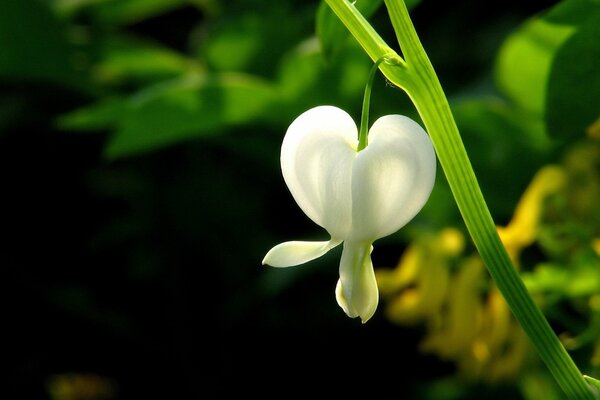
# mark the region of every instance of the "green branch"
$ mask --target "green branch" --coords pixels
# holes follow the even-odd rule
[[[381,65],[382,72],[394,84],[405,90],[415,105],[429,133],[441,164],[468,230],[486,266],[513,313],[530,339],[535,349],[567,396],[571,399],[595,399],[594,395],[578,369],[554,333],[541,311],[533,301],[511,261],[497,233],[495,225],[485,202],[450,109],[448,102],[433,68],[420,42],[403,1],[399,0],[384,0],[405,58],[400,67]],[[325,0],[373,60],[394,52],[380,37],[352,4],[345,0]]]
[[[393,49],[389,47],[357,9],[347,1],[341,0],[324,0],[344,24],[353,36],[359,43],[374,62],[384,57],[396,60],[395,65],[391,65],[384,63],[379,67],[386,78],[402,89],[406,89],[405,84],[408,77],[406,73],[406,65],[404,61]]]

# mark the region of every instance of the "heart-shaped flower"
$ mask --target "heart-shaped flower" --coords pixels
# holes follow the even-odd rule
[[[306,242],[294,241],[282,243],[271,249],[262,262],[275,267],[295,266],[320,257],[332,248],[344,242],[339,270],[340,276],[336,289],[337,302],[350,318],[360,316],[364,323],[373,316],[378,303],[378,291],[370,255],[373,242],[377,239],[392,234],[409,222],[422,208],[430,195],[435,179],[436,161],[434,149],[428,135],[418,124],[409,118],[398,115],[389,115],[379,118],[369,130],[369,146],[358,152],[358,130],[352,118],[344,111],[334,106],[319,106],[304,112],[290,126],[283,141],[281,153],[281,166],[285,182],[297,203],[310,219],[327,230],[332,239],[322,242]]]

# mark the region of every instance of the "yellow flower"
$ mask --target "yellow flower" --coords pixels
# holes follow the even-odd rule
[[[522,249],[534,243],[538,235],[539,227],[543,209],[543,204],[546,197],[557,192],[564,187],[566,179],[566,175],[563,169],[558,166],[550,165],[542,168],[534,177],[532,181],[519,201],[510,223],[505,227],[498,227],[497,229],[501,239],[509,254],[514,263],[518,264],[518,259]]]
[[[439,329],[431,330],[421,344],[422,351],[434,352],[444,359],[453,359],[466,352],[474,341],[482,323],[483,314],[484,310],[480,299],[483,279],[485,271],[481,260],[474,256],[465,260],[451,280],[447,301],[447,311]]]
[[[94,374],[84,373],[66,373],[49,376],[46,383],[48,394],[52,400],[107,400],[116,398],[117,394],[117,389],[116,384],[112,379]]]
[[[456,229],[450,228],[442,231],[437,235],[429,239],[417,242],[409,247],[402,257],[396,268],[392,270],[380,269],[376,270],[376,277],[381,295],[389,300],[386,312],[388,319],[397,323],[412,325],[427,320],[433,324],[439,317],[440,309],[445,299],[448,286],[449,274],[449,265],[451,258],[461,253],[464,247],[464,236]]]
[[[586,132],[588,136],[589,137],[593,139],[600,140],[600,116],[596,121],[589,126],[587,127]]]
[[[463,251],[465,244],[464,236],[456,229],[448,228],[435,235],[429,236],[416,241],[405,251],[397,267],[393,270],[377,269],[376,275],[381,294],[388,299],[386,315],[390,321],[403,325],[425,324],[428,332],[420,345],[422,351],[433,353],[444,359],[456,362],[461,375],[473,379],[481,378],[490,381],[496,381],[514,377],[521,370],[527,351],[526,337],[512,316],[502,296],[493,285],[488,289],[489,281],[480,257],[473,255],[465,259],[454,269],[453,262]]]
[[[600,255],[600,238],[595,238],[592,240],[592,244],[591,244],[594,251],[599,257]]]

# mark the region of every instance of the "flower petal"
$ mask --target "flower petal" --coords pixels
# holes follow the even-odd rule
[[[378,304],[379,296],[377,284],[370,256],[372,249],[371,242],[350,242],[346,241],[344,243],[340,267],[340,278],[336,287],[336,298],[340,306],[348,316],[353,318],[359,316],[364,324],[374,315]]]
[[[262,262],[263,266],[266,264],[275,267],[286,267],[299,265],[317,258],[323,255],[333,248],[340,244],[342,240],[333,240],[319,242],[291,241],[282,243],[274,247],[267,253]]]
[[[353,226],[352,241],[374,240],[392,234],[411,220],[422,209],[430,194],[435,180],[436,158],[432,144],[426,132],[415,122],[409,118],[398,115],[387,115],[377,120],[370,129],[368,146],[358,154],[353,165],[352,182],[352,220]]]
[[[351,183],[352,163],[356,156],[357,136],[356,124],[346,112],[333,106],[320,106],[309,110],[300,115],[289,127],[283,142],[281,152],[281,166],[284,179],[295,200],[308,217],[327,230],[332,237],[346,237],[350,231],[352,207]]]

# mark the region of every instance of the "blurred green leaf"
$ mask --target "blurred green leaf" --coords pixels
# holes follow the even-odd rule
[[[474,167],[479,173],[479,182],[491,208],[495,214],[509,216],[522,192],[537,169],[545,162],[547,153],[552,149],[551,143],[545,136],[540,121],[497,98],[486,97],[463,100],[452,105],[454,115]],[[498,174],[512,177],[505,180],[498,180]]]
[[[255,60],[256,55],[263,47],[263,32],[264,28],[259,15],[235,18],[231,18],[227,21],[223,21],[218,27],[213,28],[201,50],[201,57],[205,59],[209,65],[218,70],[225,71],[233,71],[246,70]]]
[[[419,399],[452,400],[458,400],[466,398],[470,388],[465,384],[466,383],[455,378],[441,378],[434,381],[427,381],[427,383],[419,385]]]
[[[593,114],[598,115],[598,91],[599,61],[597,41],[600,12],[600,3],[594,0],[567,0],[560,3],[548,12],[529,21],[506,40],[499,52],[495,69],[496,81],[501,91],[520,107],[545,121],[544,127],[547,133],[555,137],[566,137],[584,133],[583,128],[594,121]]]
[[[94,8],[94,16],[104,23],[119,25],[125,25],[135,23],[154,16],[163,14],[170,11],[183,6],[189,3],[185,0],[105,0],[98,3]]]
[[[59,127],[66,130],[89,131],[93,131],[111,129],[117,125],[119,120],[125,113],[127,104],[125,99],[121,98],[102,98],[99,102],[73,111],[58,118],[57,122]]]
[[[598,0],[563,0],[550,9],[543,17],[548,23],[576,26],[586,22],[590,18],[595,18],[597,15],[599,4]]]
[[[69,17],[80,10],[90,7],[94,8],[94,13],[104,22],[116,24],[124,24],[133,23],[146,18],[155,16],[183,5],[194,5],[200,8],[212,11],[217,8],[216,0],[50,0],[53,7],[60,15]]]
[[[554,137],[565,138],[583,135],[587,128],[600,117],[600,6],[593,18],[588,19],[584,25],[564,43],[556,53],[549,75],[544,117],[549,134]]]
[[[188,139],[216,133],[239,124],[248,123],[266,118],[267,114],[273,113],[274,88],[271,84],[248,75],[238,74],[225,74],[213,77],[194,76],[154,86],[139,93],[131,99],[118,125],[117,131],[109,142],[105,154],[110,158],[124,157],[161,148]]]
[[[572,269],[566,267],[561,265],[547,264],[538,265],[533,272],[522,274],[523,280],[529,290],[533,293],[547,293],[560,294],[572,298],[584,296],[588,296],[600,293],[600,271],[597,264],[581,264]]]
[[[327,60],[331,59],[335,52],[346,40],[349,35],[347,29],[330,8],[325,1],[321,1],[320,5],[317,11],[316,20],[316,32],[321,44],[323,55]],[[364,0],[355,2],[355,6],[366,19],[372,16],[379,8],[383,4],[383,0]]]
[[[310,26],[310,14],[302,13],[292,8],[288,2],[272,2],[265,8],[241,10],[234,10],[224,14],[222,18],[210,22],[203,27],[203,41],[197,45],[197,56],[211,68],[218,71],[242,71],[270,77],[275,70],[280,57],[305,36],[306,27]]]
[[[316,32],[321,44],[323,56],[328,60],[331,60],[336,51],[343,45],[349,36],[347,29],[325,2],[321,0],[316,17]],[[383,0],[362,0],[354,2],[354,4],[364,17],[368,19],[378,10],[383,3]],[[409,10],[418,4],[422,0],[407,0],[405,3]]]
[[[35,0],[28,1],[16,0],[2,0],[0,4],[0,77],[11,78],[40,80],[69,85],[77,84],[78,76],[71,64],[73,53],[66,37],[64,28],[55,17],[45,3]]]
[[[52,8],[55,12],[61,16],[66,17],[71,17],[74,13],[83,8],[98,4],[108,0],[48,0]]]
[[[94,73],[99,80],[106,83],[120,83],[124,81],[136,83],[146,83],[175,77],[189,73],[201,71],[201,67],[196,61],[170,49],[148,41],[124,36],[113,36],[101,43],[100,56],[101,61],[95,68]]]
[[[522,377],[518,380],[518,384],[521,390],[524,400],[537,400],[541,399],[548,400],[564,400],[559,387],[550,375],[544,371],[539,371],[534,368],[525,372]]]
[[[546,87],[551,67],[556,51],[560,46],[574,31],[573,26],[556,25],[541,19],[534,19],[526,24],[507,39],[500,50],[495,71],[497,84],[504,94],[522,108],[537,115],[542,115],[545,103]]]
[[[277,115],[280,123],[287,125],[290,120],[306,110],[319,104],[335,104],[357,117],[360,113],[360,108],[364,87],[371,63],[368,58],[356,43],[347,43],[329,63],[323,59],[318,40],[314,37],[302,43],[286,55],[280,64],[277,79],[280,89],[282,103],[280,107],[282,112]]]

